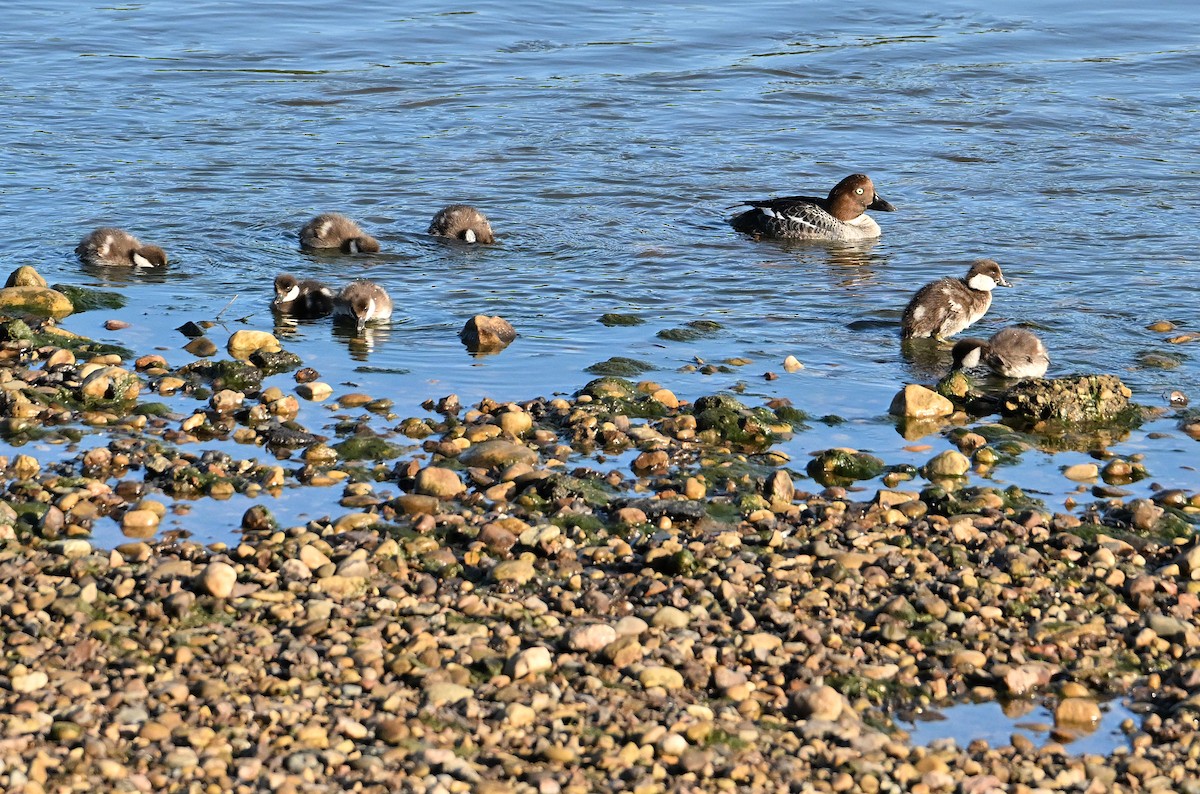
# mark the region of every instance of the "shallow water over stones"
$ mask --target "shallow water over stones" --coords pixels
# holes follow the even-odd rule
[[[898,721],[898,725],[908,731],[910,740],[914,745],[928,745],[951,738],[961,747],[981,739],[992,746],[1005,746],[1016,733],[1025,736],[1038,747],[1050,742],[1055,720],[1051,708],[1033,703],[1009,703],[1005,705],[994,702],[965,703],[929,711],[911,722]],[[1128,748],[1130,743],[1121,726],[1126,719],[1132,720],[1136,726],[1141,718],[1120,701],[1110,701],[1101,705],[1101,720],[1093,727],[1070,726],[1067,731],[1054,737],[1071,754],[1108,755],[1118,748]]]

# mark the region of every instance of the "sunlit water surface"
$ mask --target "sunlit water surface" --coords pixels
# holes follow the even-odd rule
[[[574,392],[592,377],[584,368],[618,354],[653,364],[647,375],[687,400],[737,386],[751,405],[779,396],[816,416],[836,414],[846,423],[814,426],[783,445],[801,473],[808,453],[832,446],[856,446],[893,463],[921,463],[950,444],[941,434],[906,441],[885,414],[900,385],[940,377],[948,355],[912,362],[901,354],[896,325],[903,306],[920,283],[963,272],[974,257],[995,257],[1013,283],[975,330],[984,336],[1012,322],[1037,327],[1053,355],[1052,374],[1115,372],[1145,405],[1164,407],[1163,392],[1178,388],[1198,398],[1195,348],[1145,327],[1160,319],[1196,333],[1200,140],[1195,63],[1200,47],[1200,7],[1180,0],[1139,8],[1136,26],[1119,3],[945,3],[928,12],[900,3],[696,3],[607,8],[588,3],[436,3],[249,4],[203,0],[102,4],[50,0],[6,9],[0,76],[0,207],[6,226],[0,270],[33,263],[50,280],[119,290],[128,307],[76,315],[62,323],[71,330],[187,364],[179,324],[220,317],[214,342],[243,327],[273,331],[336,389],[392,398],[400,415],[421,414],[420,401],[455,393],[468,405],[485,395],[504,400]],[[859,247],[756,242],[733,233],[726,222],[736,201],[776,194],[819,193],[855,170],[868,172],[899,212],[880,215],[882,240]],[[396,317],[364,346],[320,321],[277,330],[268,307],[273,276],[287,270],[337,283],[366,275],[385,284],[397,301]],[[1152,478],[1127,487],[1142,496],[1155,484],[1196,490],[1195,441],[1180,433],[1170,410],[1110,448],[1117,455],[1143,454]],[[170,251],[169,270],[150,274],[83,270],[72,252],[81,235],[101,223],[123,226]],[[295,234],[303,221],[327,209],[350,213],[382,241],[384,253],[351,258],[300,253]],[[1018,483],[1056,509],[1093,498],[1059,471],[1087,454],[1031,451],[993,475],[1000,484]],[[475,203],[490,216],[501,242],[485,248],[440,243],[423,233],[435,210],[457,200]],[[456,333],[476,313],[504,315],[522,334],[503,354],[468,356]],[[244,497],[222,505],[198,504],[170,525],[201,540],[234,540]],[[338,512],[339,489],[302,489],[269,502],[286,521]],[[719,322],[717,333],[689,342],[666,341],[657,332],[697,320]],[[311,405],[300,420],[320,430],[333,424],[332,412]],[[608,328],[597,320],[608,311],[638,316],[643,325]],[[75,452],[41,443],[24,448],[47,460]],[[687,364],[751,361],[707,376]],[[216,445],[244,458],[271,455],[228,442]],[[782,372],[789,353],[805,364],[803,372]],[[103,329],[113,316],[133,323],[121,332]],[[115,523],[97,542],[120,542]]]

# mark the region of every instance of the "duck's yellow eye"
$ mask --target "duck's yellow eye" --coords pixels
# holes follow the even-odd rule
[[[855,193],[860,195],[864,192],[863,188],[860,187],[855,189]]]

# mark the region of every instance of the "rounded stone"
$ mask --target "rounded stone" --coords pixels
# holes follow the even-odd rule
[[[684,685],[683,675],[673,668],[662,666],[651,666],[642,670],[638,677],[641,684],[644,688],[661,687],[669,690],[682,689]]]
[[[535,574],[535,570],[532,561],[523,559],[506,560],[497,564],[491,571],[491,578],[498,582],[513,582],[517,584],[523,584],[531,580]]]
[[[924,469],[924,473],[927,478],[948,477],[962,477],[969,472],[971,465],[970,459],[956,450],[946,450],[933,458],[927,463]]]
[[[57,318],[65,317],[74,311],[73,305],[68,297],[62,293],[46,287],[36,286],[15,286],[0,289],[0,310],[9,315],[20,312],[24,312]]]
[[[469,447],[458,456],[459,462],[466,466],[484,468],[503,468],[517,463],[534,464],[538,459],[537,452],[522,444],[502,439],[492,439],[475,444]]]
[[[424,698],[426,703],[434,708],[471,699],[474,693],[470,688],[449,682],[435,682],[424,689]]]
[[[690,616],[685,612],[675,607],[669,606],[664,606],[659,609],[650,620],[650,625],[655,627],[673,629],[679,629],[686,628],[690,622]]]
[[[31,266],[26,265],[19,267],[10,274],[7,281],[4,286],[8,288],[15,287],[35,287],[44,288],[48,286],[47,281]]]
[[[141,533],[146,532],[152,535],[159,526],[161,519],[157,513],[148,509],[134,509],[126,512],[122,519],[122,530],[125,534],[140,537],[148,536]]]
[[[141,384],[137,376],[118,367],[109,366],[95,369],[84,378],[80,387],[80,394],[85,398],[95,400],[106,400],[127,401],[135,399],[140,392]]]
[[[301,383],[296,387],[296,391],[302,398],[310,401],[319,402],[329,398],[333,393],[333,388],[329,384],[318,381],[314,381],[306,383]]]
[[[894,415],[915,418],[934,418],[948,416],[954,413],[955,409],[953,403],[947,398],[923,386],[916,384],[909,384],[894,397],[888,412]]]
[[[616,640],[617,634],[615,628],[608,624],[602,623],[594,623],[573,628],[567,635],[567,647],[574,651],[593,653],[597,652]]]
[[[1087,726],[1093,726],[1099,723],[1101,716],[1100,708],[1095,701],[1087,698],[1077,697],[1065,697],[1056,706],[1054,714],[1056,725]]]
[[[248,358],[254,353],[259,351],[270,352],[280,352],[282,348],[277,338],[269,332],[244,329],[233,333],[227,343],[227,351],[233,358],[244,359]]]
[[[231,413],[241,407],[244,400],[244,396],[241,392],[229,389],[224,389],[212,395],[210,399],[210,405],[217,412],[222,414]]]
[[[549,650],[541,646],[527,648],[510,657],[507,664],[508,674],[515,680],[531,675],[535,675],[554,669],[553,659]]]
[[[533,425],[532,418],[529,414],[523,411],[518,411],[514,412],[510,411],[499,415],[499,425],[504,432],[516,437],[521,437],[530,431]]]
[[[1098,476],[1099,472],[1098,466],[1093,463],[1081,463],[1072,465],[1066,467],[1063,471],[1064,476],[1068,479],[1075,481],[1086,481],[1093,480]]]
[[[795,698],[796,707],[802,716],[815,720],[836,721],[842,714],[845,707],[845,701],[841,694],[831,687],[827,686],[815,686],[799,692]]]
[[[466,487],[456,472],[446,468],[437,466],[432,466],[419,470],[414,482],[414,489],[415,493],[442,498],[451,498],[465,491]]]
[[[216,598],[229,598],[232,594],[237,578],[236,570],[229,564],[222,562],[211,562],[200,573],[198,579],[199,588],[204,592]]]
[[[39,670],[35,670],[23,674],[13,675],[10,682],[11,687],[14,692],[26,694],[38,691],[46,687],[49,681],[48,675],[44,672]]]

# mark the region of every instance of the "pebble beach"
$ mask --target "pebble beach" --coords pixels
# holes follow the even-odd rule
[[[226,358],[172,361],[157,353],[126,356],[31,317],[0,323],[0,392],[8,437],[32,427],[106,429],[108,442],[44,466],[28,453],[6,458],[0,534],[0,627],[6,638],[0,677],[0,786],[12,792],[427,791],[431,792],[736,791],[995,792],[1197,791],[1200,553],[1191,529],[1200,494],[1162,486],[1152,499],[1108,497],[1071,513],[1056,512],[1016,488],[975,482],[1006,448],[985,422],[955,436],[958,446],[915,470],[840,448],[792,461],[776,447],[808,418],[786,405],[748,405],[727,394],[683,399],[653,382],[599,377],[572,396],[462,405],[454,395],[431,396],[414,416],[378,396],[337,391],[267,334],[228,337]],[[173,499],[214,500],[286,489],[334,494],[339,509],[300,526],[283,525],[261,504],[245,511],[236,543],[201,543],[157,530]],[[910,743],[900,720],[957,701],[1043,704],[1055,716],[1046,741]],[[1071,741],[1094,730],[1104,706],[1118,697],[1128,706],[1120,741],[1108,755],[1073,754]],[[319,437],[295,420],[316,403],[346,416],[339,438]],[[1102,465],[1107,482],[1138,476],[1138,462],[1113,459]],[[225,438],[246,446],[247,459],[205,450],[201,441]],[[125,540],[106,547],[93,542],[94,527],[116,521]],[[389,431],[368,431],[353,415],[382,419]],[[852,485],[885,470],[883,488]],[[263,446],[276,451],[277,463],[261,463]]]

